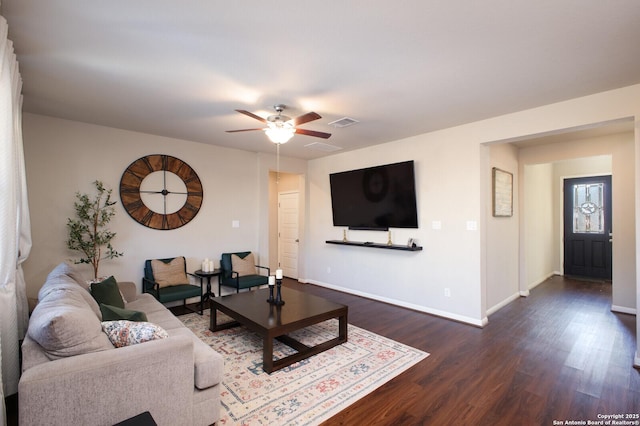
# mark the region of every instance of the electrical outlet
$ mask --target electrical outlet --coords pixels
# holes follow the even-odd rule
[[[445,288],[444,291],[444,296],[447,297],[451,297],[451,292],[449,288]]]
[[[331,271],[331,267],[327,267],[327,273],[329,273],[330,275]]]

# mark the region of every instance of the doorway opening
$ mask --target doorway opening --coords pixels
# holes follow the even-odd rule
[[[269,265],[273,272],[279,268],[283,270],[283,275],[289,278],[298,279],[300,272],[300,261],[302,257],[300,251],[300,242],[303,229],[303,211],[302,206],[304,202],[304,176],[300,174],[279,172],[270,172],[269,209]]]
[[[612,280],[612,227],[611,208],[612,202],[611,175],[565,179],[563,184],[564,268],[564,275],[578,278]]]

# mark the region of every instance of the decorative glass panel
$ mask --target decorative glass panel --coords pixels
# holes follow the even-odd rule
[[[598,183],[596,184],[581,184],[573,185],[573,233],[604,233],[604,184]]]

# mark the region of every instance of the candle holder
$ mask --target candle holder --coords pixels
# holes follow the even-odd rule
[[[281,306],[285,304],[285,302],[282,298],[281,293],[281,289],[282,279],[277,278],[276,281],[276,295],[275,299],[272,303],[278,306]]]
[[[270,276],[268,277],[269,297],[266,301],[271,304],[275,301],[274,294],[275,280],[275,276]]]
[[[274,287],[276,287],[272,284],[270,284],[268,285],[269,289],[269,297],[267,300],[270,304],[274,303],[275,300],[274,295]]]

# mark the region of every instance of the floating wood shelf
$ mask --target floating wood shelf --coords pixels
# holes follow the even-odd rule
[[[336,240],[327,240],[326,243],[331,244],[343,245],[364,247],[373,248],[385,249],[407,251],[420,251],[424,248],[422,246],[418,246],[412,247],[405,245],[391,245],[369,242],[348,241]]]

